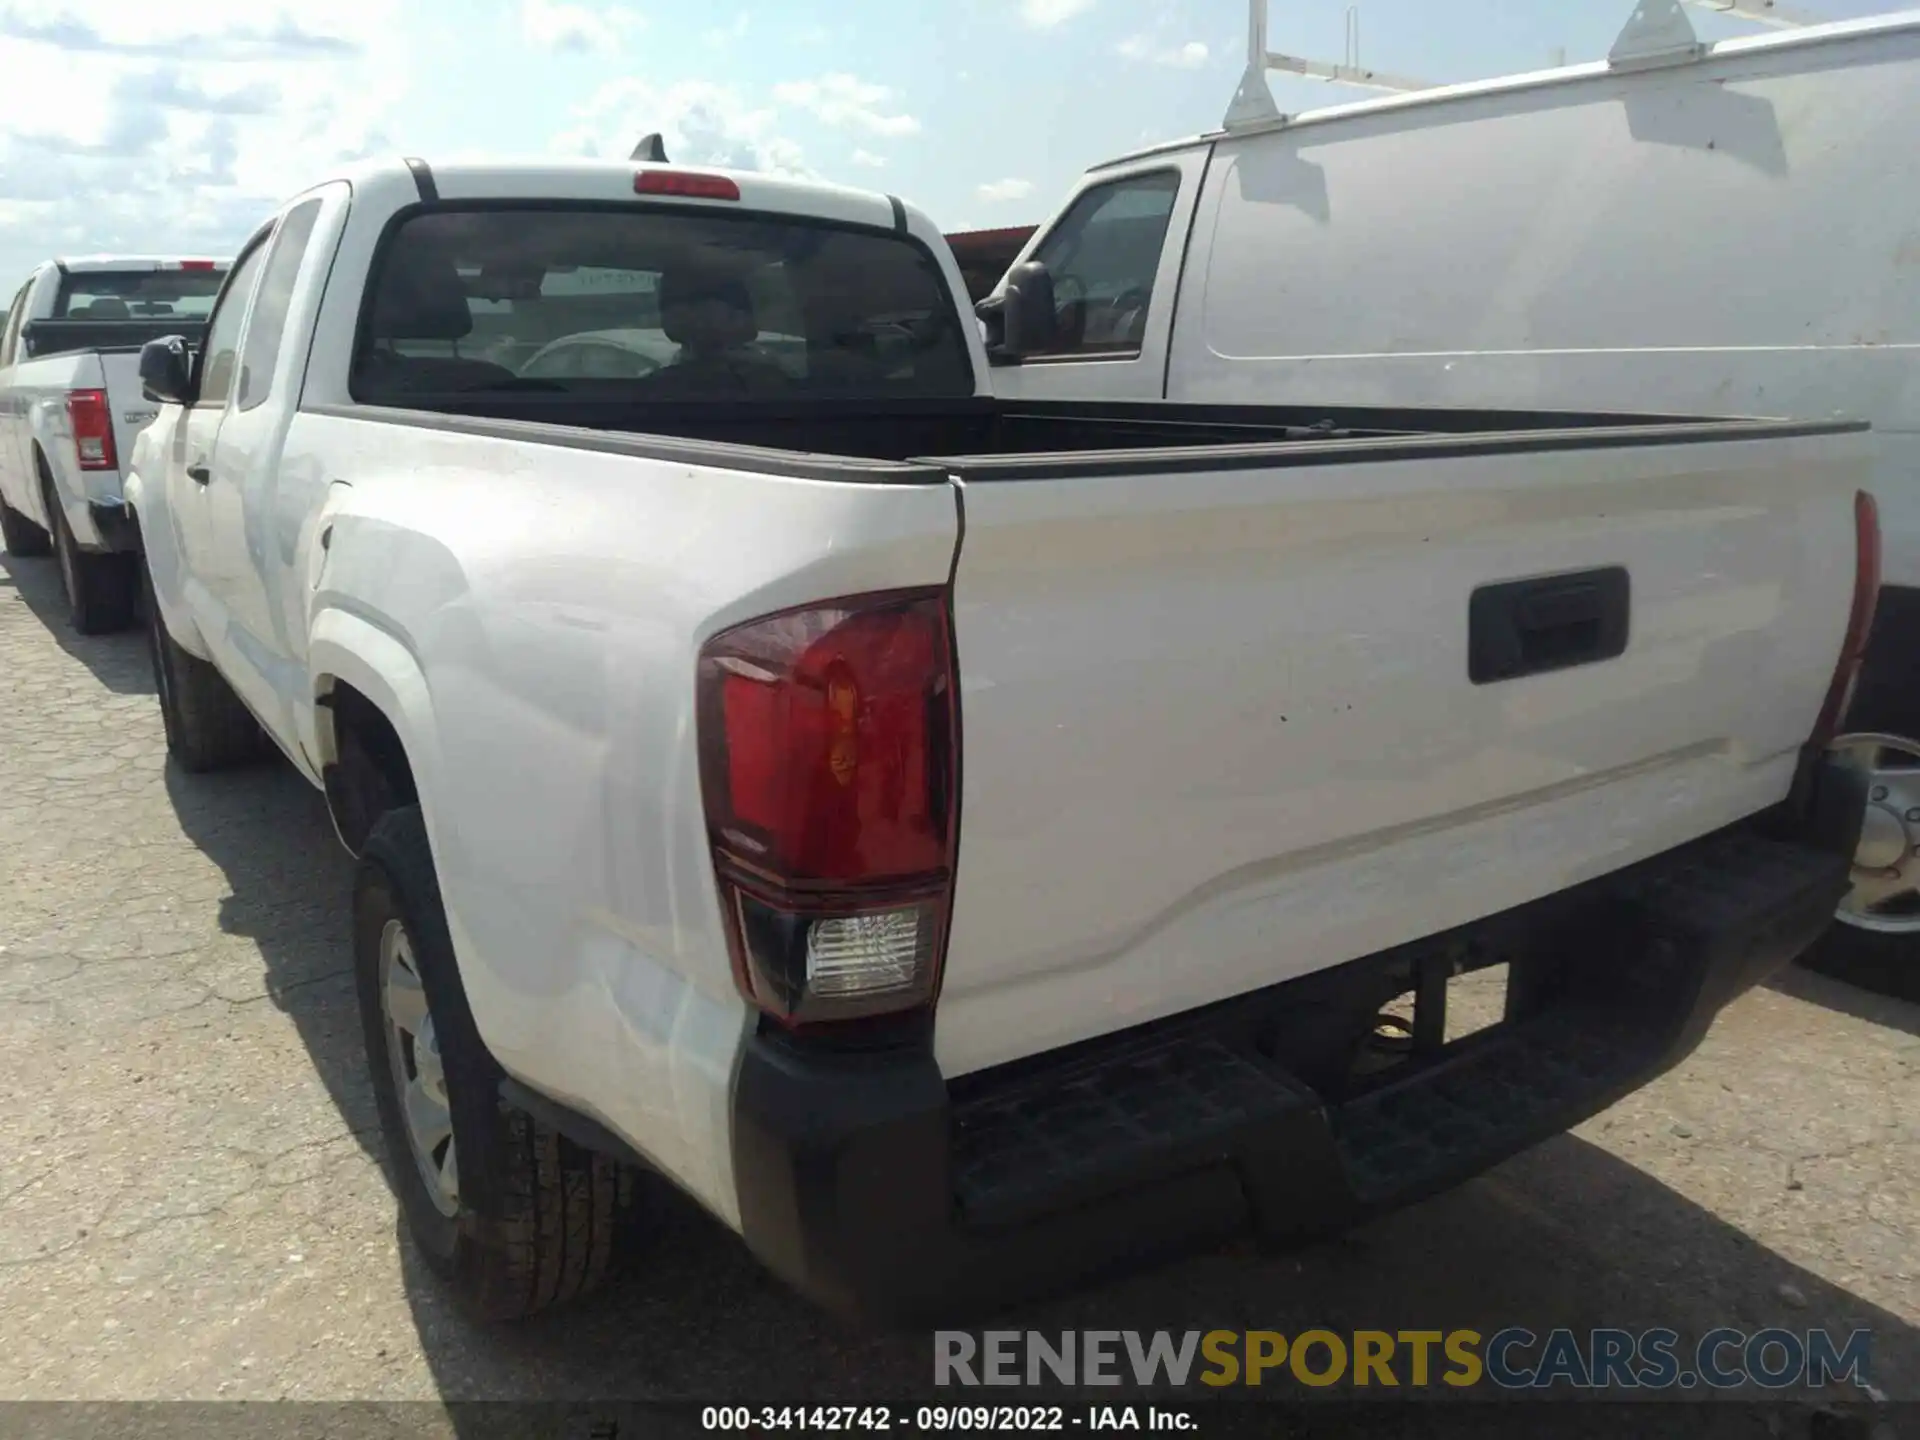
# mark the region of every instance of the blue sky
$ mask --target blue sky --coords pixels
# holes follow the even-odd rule
[[[0,265],[12,276],[51,254],[109,250],[227,252],[283,198],[347,159],[381,152],[443,158],[562,153],[624,156],[645,130],[665,131],[672,159],[780,170],[888,190],[915,201],[949,230],[1043,219],[1087,164],[1142,145],[1216,127],[1245,60],[1245,0],[711,0],[704,6],[658,0],[203,0],[181,7],[140,0],[0,0]],[[1444,83],[1603,55],[1628,14],[1631,0],[1363,0],[1360,57],[1377,69]],[[1272,0],[1270,47],[1332,61],[1345,52],[1345,0]],[[1347,87],[1273,76],[1278,105],[1289,112],[1362,97]],[[1800,14],[1836,19],[1891,8],[1868,0],[1795,0]],[[1755,24],[1691,9],[1703,39],[1755,33]]]

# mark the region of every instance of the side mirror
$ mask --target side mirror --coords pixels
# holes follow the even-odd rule
[[[1026,355],[1044,352],[1054,344],[1058,324],[1053,280],[1044,262],[1028,261],[1014,267],[1007,276],[1000,295],[983,302],[977,311],[991,333],[997,329],[996,342],[991,347],[994,358],[1013,362]]]
[[[194,399],[191,349],[185,337],[175,335],[158,338],[143,345],[139,354],[138,371],[144,398],[161,403],[191,405]]]

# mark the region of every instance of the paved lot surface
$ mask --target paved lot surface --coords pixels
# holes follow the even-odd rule
[[[930,1375],[925,1341],[845,1333],[764,1277],[732,1238],[697,1215],[675,1211],[660,1245],[614,1291],[574,1311],[520,1329],[477,1331],[453,1312],[399,1240],[363,1075],[345,942],[347,868],[315,795],[285,767],[196,780],[168,768],[141,637],[83,638],[66,630],[48,562],[0,563],[0,1399],[233,1397],[849,1399],[917,1392]],[[1288,1256],[1217,1252],[1021,1314],[1028,1328],[1555,1327],[1871,1326],[1880,1388],[1920,1400],[1920,1010],[1797,972],[1738,1003],[1684,1068],[1584,1127],[1447,1196],[1336,1242]]]

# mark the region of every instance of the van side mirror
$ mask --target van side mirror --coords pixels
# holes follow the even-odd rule
[[[138,372],[144,398],[161,403],[191,405],[194,399],[191,349],[185,337],[174,335],[151,340],[143,345],[139,353]]]
[[[1041,261],[1028,261],[1014,267],[1008,274],[999,295],[982,302],[976,311],[989,328],[990,357],[1003,363],[1014,362],[1027,355],[1046,352],[1054,343],[1058,326],[1053,280],[1047,266]]]

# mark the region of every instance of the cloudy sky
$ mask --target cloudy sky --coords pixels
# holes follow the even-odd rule
[[[1043,219],[1085,165],[1142,144],[1215,127],[1244,62],[1246,0],[567,0],[190,0],[0,0],[0,270],[18,276],[49,255],[113,251],[227,253],[284,198],[346,160],[368,155],[626,154],[646,130],[663,130],[673,159],[811,174],[911,197],[949,230]],[[1437,82],[1602,55],[1630,9],[1629,0],[1365,0],[1361,55],[1370,66]],[[1345,0],[1274,0],[1271,46],[1336,61],[1345,49]],[[1275,77],[1275,97],[1287,111],[1359,97],[1356,91]],[[1796,0],[1802,12],[1838,17],[1889,8],[1866,0]],[[1699,14],[1705,38],[1753,32],[1747,23]]]

